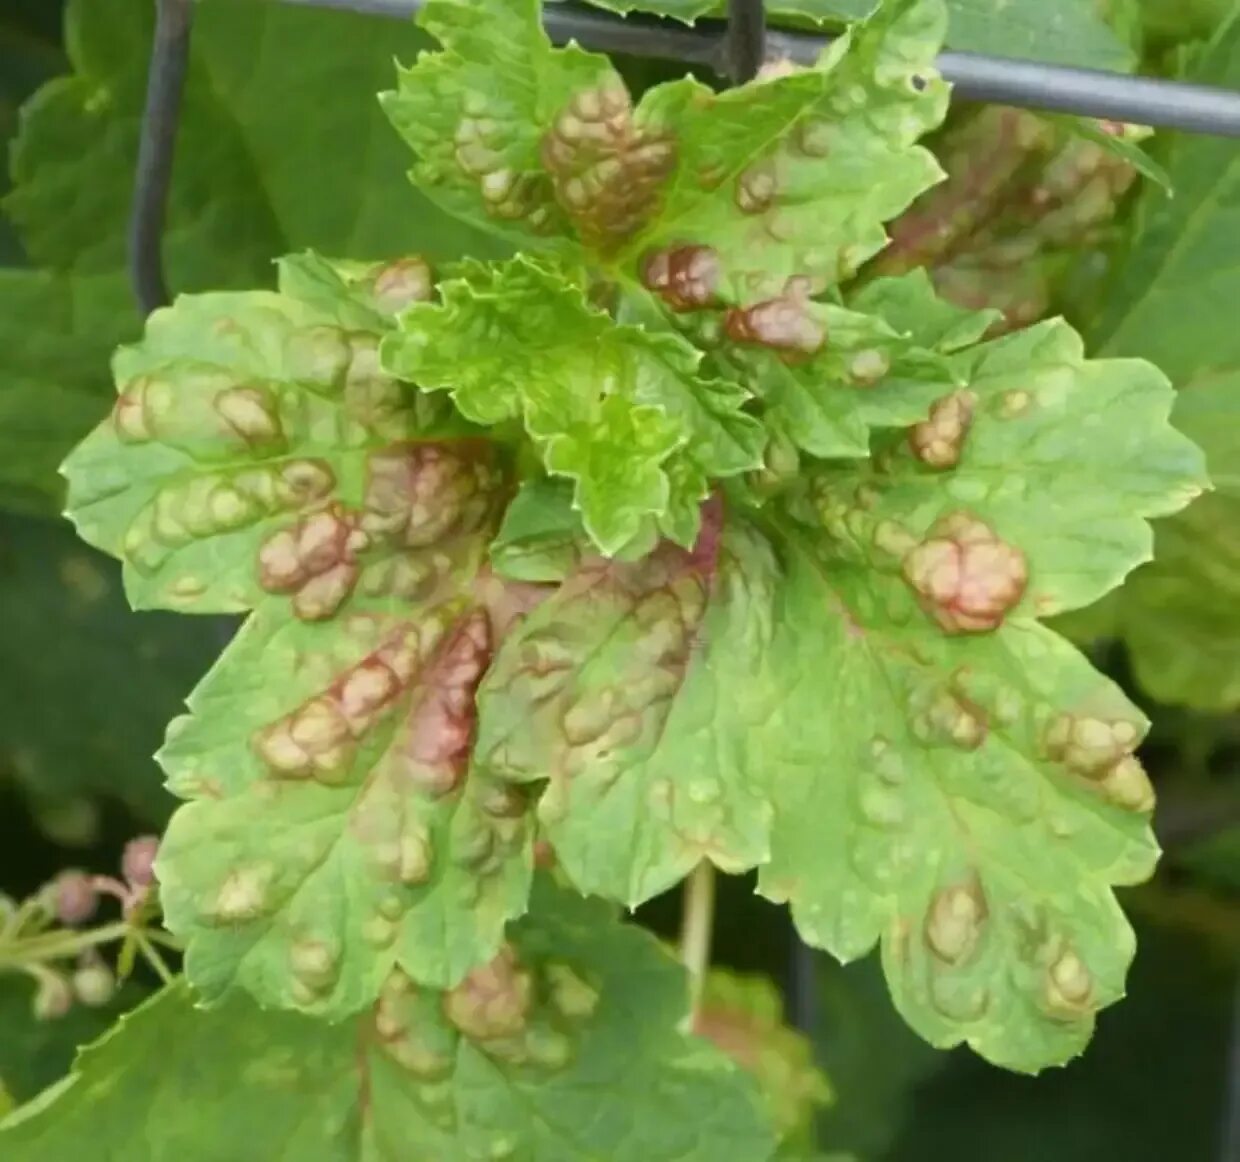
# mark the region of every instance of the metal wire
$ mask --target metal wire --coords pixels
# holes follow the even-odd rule
[[[1240,91],[964,52],[944,52],[937,63],[943,76],[954,84],[959,95],[972,99],[1221,136],[1240,137]],[[547,32],[559,44],[573,38],[584,46],[604,51],[674,60],[709,67],[722,76],[730,76],[727,27],[717,22],[702,22],[692,29],[671,22],[620,16],[553,3],[543,13]],[[767,56],[811,64],[831,38],[804,33],[769,30],[766,36]],[[267,0],[310,7],[345,9],[408,19],[423,7],[426,0]]]
[[[743,84],[756,76],[764,63],[766,54],[766,31],[765,0],[729,0],[726,45],[727,75],[735,84]]]
[[[130,277],[139,307],[145,315],[169,302],[162,261],[162,239],[187,67],[193,15],[193,0],[157,0],[157,14],[129,230]]]

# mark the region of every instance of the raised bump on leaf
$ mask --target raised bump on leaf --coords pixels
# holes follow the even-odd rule
[[[977,401],[976,395],[966,389],[953,393],[932,405],[928,419],[910,429],[909,444],[917,458],[931,468],[940,469],[954,467],[960,460],[965,439],[971,426]]]
[[[632,104],[627,88],[617,79],[597,89],[579,90],[558,117],[542,143],[542,159],[551,175],[557,198],[577,227],[584,244],[605,252],[622,242],[644,223],[656,205],[660,192],[674,162],[675,144],[665,133],[634,123]]]
[[[904,575],[929,613],[948,633],[983,632],[995,629],[1023,595],[1030,575],[1024,552],[1000,539],[985,523],[963,511],[946,515],[930,530],[929,537],[911,550],[904,562]]]

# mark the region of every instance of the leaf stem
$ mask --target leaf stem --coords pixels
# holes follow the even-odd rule
[[[13,966],[21,967],[33,961],[67,958],[87,949],[119,939],[131,930],[127,922],[121,921],[88,931],[55,931],[23,940],[16,941],[7,947],[0,945],[0,969]]]
[[[700,1013],[704,984],[710,961],[715,903],[715,867],[709,860],[703,860],[691,873],[685,884],[683,903],[681,945],[681,957],[690,978],[690,1000],[689,1029],[696,1027]]]

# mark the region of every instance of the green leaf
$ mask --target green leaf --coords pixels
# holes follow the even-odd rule
[[[886,243],[882,226],[941,176],[933,157],[914,142],[943,119],[948,91],[933,69],[945,19],[942,0],[894,0],[847,41],[826,52],[818,67],[716,94],[692,79],[656,87],[634,109],[627,90],[602,57],[551,48],[539,22],[538,0],[432,0],[422,19],[445,47],[402,73],[400,91],[384,98],[388,111],[420,156],[412,177],[452,214],[526,244],[602,261],[627,285],[641,279],[675,311],[721,302],[749,305],[780,295],[794,275],[825,287],[849,275]],[[698,276],[681,273],[696,254],[705,266]]]
[[[501,576],[517,581],[558,583],[564,580],[579,562],[584,548],[584,534],[579,516],[572,508],[572,488],[560,483],[542,479],[524,481],[505,514],[504,520],[490,547],[490,563]]]
[[[1047,63],[1127,71],[1134,67],[1134,55],[1092,6],[1066,0],[949,0],[948,47],[960,50],[1036,60]],[[768,14],[774,17],[785,16],[831,25],[862,19],[877,6],[874,0],[768,0]],[[719,0],[587,0],[594,6],[620,12],[642,11],[669,16],[690,23],[703,15],[723,16],[726,6]],[[1191,0],[1195,3],[1217,6],[1223,0]],[[1175,0],[1178,11],[1184,0]]]
[[[128,1008],[142,998],[143,990],[131,983],[101,1009],[77,1005],[61,1016],[48,1019],[37,1019],[32,1009],[36,990],[32,980],[22,975],[8,974],[0,978],[0,1021],[6,1033],[0,1041],[0,1122],[6,1112],[3,1098],[7,1094],[15,1104],[32,1099],[67,1073],[77,1048],[106,1033],[110,1025]]]
[[[932,281],[924,268],[916,268],[902,276],[874,279],[849,298],[849,305],[855,310],[879,317],[892,329],[928,350],[949,353],[962,349],[982,339],[1000,317],[998,312],[990,308],[976,310],[954,304],[936,295]]]
[[[845,959],[861,955],[881,936],[896,1003],[916,1029],[938,1046],[967,1041],[990,1059],[1026,1071],[1068,1059],[1085,1044],[1097,1008],[1119,997],[1132,941],[1109,887],[1145,877],[1157,852],[1147,823],[1153,792],[1132,753],[1146,724],[1117,689],[1036,619],[1093,601],[1150,554],[1149,517],[1182,507],[1202,483],[1199,453],[1166,424],[1173,393],[1160,374],[1141,362],[1085,362],[1078,336],[1059,322],[973,348],[957,357],[967,387],[946,397],[902,444],[887,440],[874,464],[818,468],[787,520],[774,507],[755,529],[732,510],[719,533],[710,516],[694,555],[667,546],[638,564],[587,563],[505,642],[481,689],[476,772],[519,783],[548,781],[538,806],[547,836],[573,882],[633,905],[664,889],[704,857],[729,870],[760,863],[762,892],[790,903],[805,938]]]
[[[750,707],[748,695],[771,638],[770,592],[777,574],[769,547],[745,529],[720,534],[718,505],[709,508],[700,545],[693,553],[666,544],[640,562],[588,562],[523,622],[501,649],[479,692],[479,724],[473,769],[478,775],[521,784],[549,781],[537,808],[546,835],[574,885],[635,905],[670,887],[705,857],[734,872],[769,859],[770,808],[755,783],[751,766],[760,759],[763,689]],[[695,647],[709,641],[709,653]]]
[[[542,885],[535,917],[517,926],[505,951],[448,995],[417,990],[398,974],[390,978],[374,1010],[338,1025],[264,1011],[240,1000],[207,1012],[194,1008],[185,986],[175,986],[122,1022],[114,1032],[83,1054],[72,1077],[0,1124],[0,1151],[28,1162],[61,1162],[88,1139],[103,1157],[138,1155],[150,1162],[201,1162],[251,1156],[256,1142],[278,1143],[307,1162],[388,1162],[416,1158],[536,1158],[543,1162],[763,1162],[775,1149],[753,1085],[714,1048],[676,1030],[687,1004],[682,974],[649,936],[610,917],[609,908]]]
[[[1148,876],[1157,851],[1147,824],[1153,791],[1132,753],[1146,726],[1119,691],[1035,619],[1094,600],[1150,554],[1148,518],[1183,506],[1201,482],[1200,456],[1166,424],[1171,395],[1165,380],[1149,366],[1126,361],[1084,362],[1077,337],[1062,324],[1048,324],[970,351],[966,413],[935,410],[904,448],[890,447],[872,466],[821,469],[800,517],[818,520],[827,537],[786,527],[786,569],[775,655],[783,698],[771,730],[789,736],[789,769],[776,784],[772,861],[761,869],[761,891],[789,902],[805,939],[850,960],[882,938],[884,963],[898,1008],[936,1046],[967,1042],[992,1061],[1025,1071],[1064,1061],[1084,1047],[1096,1009],[1120,997],[1133,941],[1109,888]],[[825,754],[833,756],[834,779],[808,777]],[[1091,433],[1105,421],[1106,439]]]
[[[674,310],[688,310],[719,301],[747,306],[788,295],[792,278],[818,289],[846,279],[887,243],[883,225],[943,176],[932,155],[914,143],[943,119],[949,92],[933,68],[946,19],[942,0],[893,0],[847,38],[826,50],[817,66],[716,94],[690,78],[648,91],[635,114],[638,125],[672,135],[677,143],[675,165],[662,194],[657,217],[627,245],[626,254],[641,257],[642,281]],[[761,328],[740,314],[733,325]]]
[[[741,341],[716,353],[721,364],[734,370],[764,399],[764,418],[772,432],[818,457],[869,457],[870,433],[873,428],[909,425],[919,419],[936,399],[964,384],[945,357],[920,345],[923,338],[950,351],[953,337],[936,334],[940,312],[952,309],[926,289],[925,306],[917,305],[918,326],[900,333],[881,316],[865,314],[829,304],[803,301],[795,305],[797,325],[824,337],[817,351],[792,357],[762,342]],[[903,329],[911,322],[897,311],[895,320]],[[773,309],[783,312],[793,305],[784,299]],[[966,332],[976,337],[976,327],[968,326]]]
[[[320,259],[307,258],[285,266],[285,284],[312,292],[317,305],[266,292],[186,297],[150,318],[145,340],[117,356],[118,402],[113,414],[68,461],[71,512],[83,536],[124,559],[126,587],[135,604],[198,611],[257,610],[189,702],[192,714],[174,725],[161,758],[174,793],[194,801],[177,811],[160,853],[162,898],[169,926],[188,939],[189,977],[210,998],[240,983],[264,1001],[340,1014],[369,1003],[393,963],[420,980],[448,986],[496,949],[506,920],[524,910],[530,872],[530,846],[521,796],[478,780],[462,783],[470,738],[473,690],[494,644],[525,598],[479,573],[509,487],[507,467],[491,445],[460,436],[460,421],[378,369],[381,316],[357,300],[358,286],[386,285],[385,272],[407,273],[407,263],[388,264],[376,280],[350,283]]]
[[[219,649],[218,627],[210,622],[180,620],[164,614],[131,615],[123,598],[119,568],[78,541],[67,524],[0,513],[0,607],[10,612],[0,644],[0,764],[39,809],[54,809],[84,799],[117,801],[146,824],[163,825],[173,805],[151,760],[169,718],[178,711],[182,698]]]
[[[1174,417],[1178,426],[1205,449],[1215,491],[1197,500],[1184,512],[1157,525],[1155,560],[1137,571],[1114,600],[1116,621],[1109,629],[1125,641],[1140,687],[1161,702],[1225,712],[1240,706],[1240,538],[1236,537],[1240,524],[1240,373],[1232,371],[1205,376],[1180,390]]]
[[[554,246],[567,221],[543,162],[543,140],[547,127],[578,93],[623,86],[606,58],[577,48],[554,49],[540,25],[541,0],[430,0],[420,13],[420,25],[441,42],[444,52],[420,55],[414,65],[400,72],[398,91],[383,94],[383,109],[418,156],[411,177],[429,199],[460,219],[487,228],[519,244]]]
[[[737,974],[717,968],[707,975],[694,1031],[714,1043],[757,1080],[781,1142],[780,1159],[804,1156],[814,1143],[814,1120],[834,1096],[827,1079],[814,1063],[813,1048],[803,1035],[785,1025],[782,996],[772,982],[763,976]]]
[[[1043,318],[1066,301],[1084,311],[1089,296],[1097,291],[1099,259],[1084,257],[1113,247],[1117,206],[1140,170],[1159,173],[1133,143],[1141,131],[1108,123],[1047,116],[1020,109],[989,104],[956,117],[935,145],[949,178],[926,194],[892,225],[892,245],[870,266],[872,275],[904,274],[925,267],[940,295],[961,307],[995,309],[1004,316],[993,332],[1015,329]]]
[[[1175,421],[1204,446],[1217,492],[1196,502],[1187,512],[1159,526],[1157,562],[1139,571],[1114,604],[1119,627],[1141,686],[1162,701],[1212,710],[1230,710],[1240,703],[1240,625],[1234,612],[1240,577],[1240,547],[1234,533],[1240,508],[1240,447],[1234,437],[1237,401],[1240,397],[1240,340],[1229,304],[1240,291],[1235,240],[1240,232],[1240,163],[1227,143],[1187,136],[1175,139],[1166,162],[1178,196],[1170,201],[1149,190],[1138,207],[1138,231],[1132,250],[1111,281],[1106,306],[1094,331],[1107,352],[1155,359],[1182,388]],[[1240,82],[1240,17],[1239,13],[1211,44],[1188,79],[1233,87]]]
[[[442,304],[419,305],[402,315],[400,333],[384,342],[384,363],[393,373],[430,389],[448,390],[464,417],[489,426],[519,419],[540,449],[547,471],[574,481],[574,503],[590,536],[605,554],[616,554],[642,534],[650,521],[687,508],[690,516],[678,538],[691,544],[697,532],[696,511],[711,478],[735,475],[759,464],[765,435],[759,422],[739,411],[749,395],[736,385],[700,376],[701,354],[679,337],[618,324],[588,304],[582,291],[558,273],[521,256],[498,268],[468,264],[464,276],[441,285]],[[691,471],[674,473],[669,464],[675,458],[688,459]]]
[[[402,147],[374,103],[373,93],[389,78],[393,51],[411,55],[427,42],[422,33],[378,18],[239,0],[213,0],[197,14],[162,254],[173,291],[258,285],[268,281],[273,257],[305,245],[379,260],[417,248],[435,256],[488,250],[489,242],[448,220],[404,181]],[[14,189],[3,201],[31,259],[47,270],[0,270],[0,339],[6,353],[0,371],[0,493],[5,503],[45,513],[58,511],[61,486],[53,468],[105,413],[110,400],[105,365],[114,346],[140,335],[141,324],[126,274],[126,236],[153,21],[153,7],[130,0],[70,0],[65,31],[74,73],[51,82],[27,104],[12,152]],[[312,128],[301,113],[305,107],[318,111]]]

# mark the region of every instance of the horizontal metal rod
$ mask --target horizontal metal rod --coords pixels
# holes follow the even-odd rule
[[[1240,137],[1240,91],[1042,63],[1026,60],[950,51],[939,56],[940,72],[966,98],[1206,134]],[[550,37],[560,44],[574,38],[584,46],[602,51],[674,60],[710,68],[723,76],[729,67],[726,27],[718,22],[703,22],[692,28],[666,21],[635,17],[621,18],[608,13],[549,3],[543,18]],[[770,30],[767,35],[767,56],[811,64],[830,38],[806,33]],[[424,6],[425,0],[273,0],[308,7],[336,8],[407,19]]]

